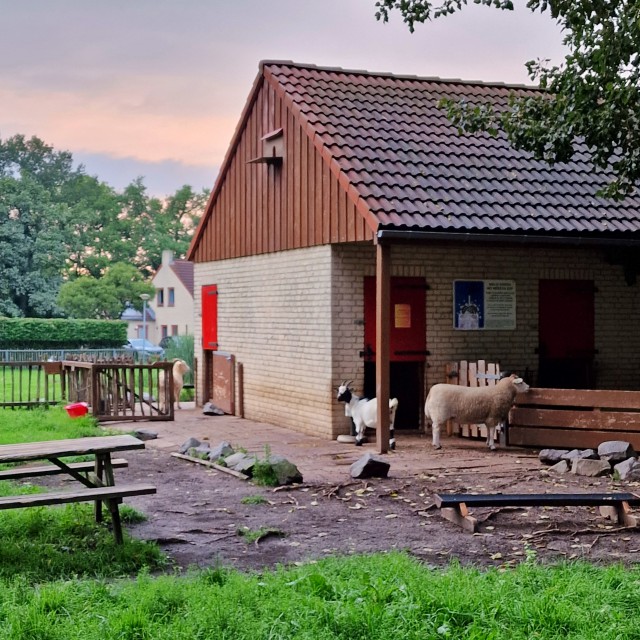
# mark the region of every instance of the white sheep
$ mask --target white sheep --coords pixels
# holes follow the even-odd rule
[[[432,443],[434,448],[440,449],[440,430],[449,418],[461,423],[484,424],[487,428],[487,445],[491,450],[495,450],[495,434],[497,426],[506,422],[508,414],[517,394],[528,391],[529,387],[516,373],[500,379],[495,386],[477,387],[468,387],[442,383],[436,384],[430,389],[425,404],[426,419],[432,422]]]
[[[346,403],[345,414],[353,419],[356,429],[356,446],[362,446],[366,427],[377,429],[377,398],[369,399],[361,397],[353,393],[349,387],[352,381],[345,381],[338,388],[337,399]],[[394,424],[398,403],[397,397],[389,400],[389,416],[390,438],[389,445],[390,449],[395,450]]]
[[[180,400],[181,392],[184,384],[183,377],[184,374],[190,371],[189,365],[183,360],[177,358],[173,360],[172,377],[172,382],[174,390],[174,399],[177,404],[177,408],[181,409]],[[159,371],[159,404],[164,412],[168,412],[169,407],[169,403],[165,393],[164,371]]]

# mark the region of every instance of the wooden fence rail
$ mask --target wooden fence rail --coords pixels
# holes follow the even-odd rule
[[[51,363],[39,361],[19,361],[17,362],[0,362],[0,407],[26,407],[45,406],[63,402],[65,395],[64,381],[60,377],[61,367],[60,363]]]
[[[607,440],[623,440],[631,443],[636,450],[640,450],[640,391],[551,389],[543,388],[531,388],[528,392],[517,395],[515,404],[510,413],[507,441],[509,445],[557,448],[593,448]]]

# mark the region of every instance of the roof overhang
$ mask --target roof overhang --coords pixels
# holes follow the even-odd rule
[[[497,233],[490,233],[422,230],[394,229],[379,229],[376,233],[376,242],[380,244],[387,243],[423,243],[440,241],[470,243],[536,244],[578,246],[621,247],[640,247],[640,234],[631,237],[607,236],[561,235]]]

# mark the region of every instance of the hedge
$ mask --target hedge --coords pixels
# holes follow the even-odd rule
[[[127,323],[123,321],[91,320],[0,318],[0,348],[9,349],[35,349],[58,348],[70,349],[85,348],[120,348],[127,342]]]

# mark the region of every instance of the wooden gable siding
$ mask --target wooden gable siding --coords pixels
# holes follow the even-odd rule
[[[373,239],[373,233],[319,152],[301,124],[268,83],[263,82],[257,91],[256,98],[235,141],[235,149],[229,157],[206,213],[203,227],[191,258],[198,263],[332,243],[352,242]],[[258,163],[248,164],[249,160],[260,156],[263,135],[280,128],[284,129],[285,157],[281,165]]]

